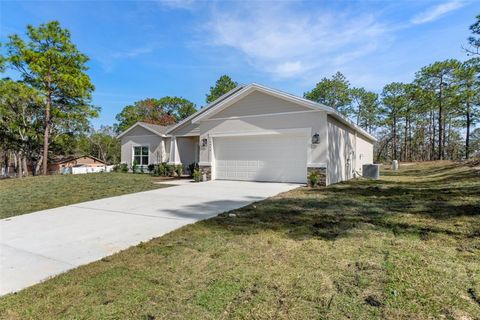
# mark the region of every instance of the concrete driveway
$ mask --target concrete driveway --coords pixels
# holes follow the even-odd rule
[[[220,213],[247,205],[252,202],[261,200],[298,187],[299,184],[220,181],[212,181],[203,183],[184,183],[171,187],[81,203],[0,220],[0,295],[16,291],[78,266],[92,262],[139,243],[164,234],[191,223],[214,216]]]

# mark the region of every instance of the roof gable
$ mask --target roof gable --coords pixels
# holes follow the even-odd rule
[[[120,138],[126,135],[131,132],[136,128],[142,128],[154,134],[158,135],[162,137],[166,137],[166,133],[170,127],[171,126],[163,126],[141,122],[137,122],[126,130],[118,135],[117,138]]]
[[[368,139],[372,141],[378,141],[375,137],[364,130],[348,119],[332,108],[316,102],[312,101],[278,90],[270,88],[254,83],[244,86],[242,85],[235,88],[208,105],[167,130],[165,134],[170,134],[175,135],[175,130],[184,125],[190,123],[192,124],[197,123],[203,119],[207,119],[232,104],[254,91],[259,91],[290,102],[315,110],[321,110],[326,112],[334,118],[360,133]]]
[[[237,117],[248,116],[253,116],[274,114],[304,111],[310,111],[313,109],[276,97],[257,90],[254,90],[239,100],[227,106],[221,110],[215,113],[210,116],[211,119],[217,119]]]
[[[271,96],[298,106],[313,110],[319,110],[328,111],[329,108],[308,100],[301,98],[276,90],[265,87],[254,83],[244,87],[239,91],[220,102],[215,105],[205,112],[191,120],[193,123],[208,119],[215,115],[221,111],[229,107],[243,99],[254,92],[259,92]]]
[[[212,102],[206,106],[200,109],[193,114],[184,119],[175,125],[174,125],[167,130],[167,134],[176,134],[173,132],[179,128],[185,125],[193,122],[192,120],[214,107],[215,105],[233,95],[244,88],[243,84],[239,86],[226,93]]]

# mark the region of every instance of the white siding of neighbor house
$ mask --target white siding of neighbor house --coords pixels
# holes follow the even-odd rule
[[[130,169],[132,165],[133,149],[134,146],[149,146],[149,163],[156,163],[161,161],[162,155],[165,157],[165,150],[162,142],[163,138],[145,129],[140,127],[136,127],[129,132],[121,138],[121,163],[127,163]]]

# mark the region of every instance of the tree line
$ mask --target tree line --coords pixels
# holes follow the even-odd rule
[[[344,75],[338,72],[330,78],[324,78],[311,90],[304,94],[305,98],[330,106],[370,133],[374,133],[379,139],[375,147],[376,161],[397,159],[402,161],[449,160],[469,159],[473,155],[480,156],[480,128],[474,128],[480,117],[480,58],[479,54],[480,38],[480,14],[475,22],[470,28],[472,35],[468,39],[469,46],[464,48],[470,59],[463,61],[452,59],[435,62],[420,69],[411,83],[392,82],[384,86],[380,94],[360,88],[352,87]]]
[[[80,52],[72,41],[70,33],[67,29],[63,29],[56,20],[38,27],[27,26],[26,40],[13,33],[5,45],[7,55],[1,58],[2,70],[10,67],[18,76],[18,81],[6,78],[0,79],[0,143],[4,160],[4,164],[8,166],[9,158],[14,158],[14,162],[20,177],[27,172],[27,163],[33,164],[32,172],[47,174],[47,169],[49,152],[61,145],[66,136],[73,136],[88,129],[90,118],[97,116],[100,109],[91,103],[91,97],[94,87],[86,73],[88,57]]]
[[[25,39],[15,34],[11,35],[6,43],[0,45],[5,55],[0,55],[0,73],[10,68],[18,76],[19,81],[6,78],[0,79],[0,161],[6,166],[13,162],[17,173],[20,177],[31,171],[35,174],[47,174],[48,162],[56,156],[78,154],[89,154],[110,163],[119,163],[120,145],[116,135],[139,121],[168,126],[177,123],[197,111],[194,103],[182,97],[167,97],[143,99],[125,107],[116,116],[117,123],[112,126],[103,126],[95,131],[89,121],[100,113],[100,108],[92,104],[91,98],[94,87],[87,73],[88,57],[79,51],[71,39],[70,32],[54,21],[36,27],[28,25]],[[470,28],[471,34],[464,49],[469,58],[464,61],[450,59],[433,63],[420,69],[411,83],[392,82],[386,85],[379,94],[360,87],[353,87],[342,73],[338,72],[330,78],[324,78],[311,90],[303,94],[305,98],[330,106],[379,139],[375,146],[376,161],[396,159],[403,161],[414,161],[469,158],[480,153],[480,128],[475,128],[480,116],[480,14]],[[226,75],[222,75],[206,95],[206,104],[210,103],[239,84]]]
[[[102,126],[98,129],[92,128],[90,120],[99,115],[100,107],[91,104],[94,87],[88,74],[87,63],[89,59],[85,54],[81,53],[72,41],[70,32],[61,26],[57,20],[36,27],[28,25],[25,38],[15,34],[8,37],[8,41],[0,46],[5,54],[0,56],[0,72],[4,73],[7,68],[16,74],[18,81],[5,77],[0,80],[0,162],[6,172],[12,163],[16,176],[23,177],[30,172],[34,175],[48,173],[48,163],[59,157],[75,155],[91,155],[109,163],[115,164],[120,162],[120,143],[116,136],[138,121],[142,121],[166,126],[175,124],[197,111],[195,104],[182,97],[147,98],[126,106],[122,110],[116,117],[117,123],[111,126]],[[227,75],[221,77],[206,96],[206,103],[210,102],[238,85]]]
[[[197,109],[194,103],[182,97],[173,97],[168,96],[157,99],[153,98],[145,99],[138,101],[131,105],[125,106],[120,113],[116,115],[116,120],[115,129],[117,133],[122,132],[137,122],[143,122],[167,126],[177,123],[186,118],[197,111]],[[210,91],[206,96],[206,102],[207,104],[212,102],[224,94],[238,86],[238,83],[234,81],[227,75],[222,75],[216,82],[214,86],[210,87]]]

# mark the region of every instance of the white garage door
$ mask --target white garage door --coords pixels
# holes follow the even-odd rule
[[[295,182],[302,183],[306,182],[307,171],[306,167],[307,163],[307,139],[305,135],[279,134],[275,135],[262,135],[230,137],[218,137],[214,138],[215,172],[215,179],[234,180],[259,181],[290,182]]]

